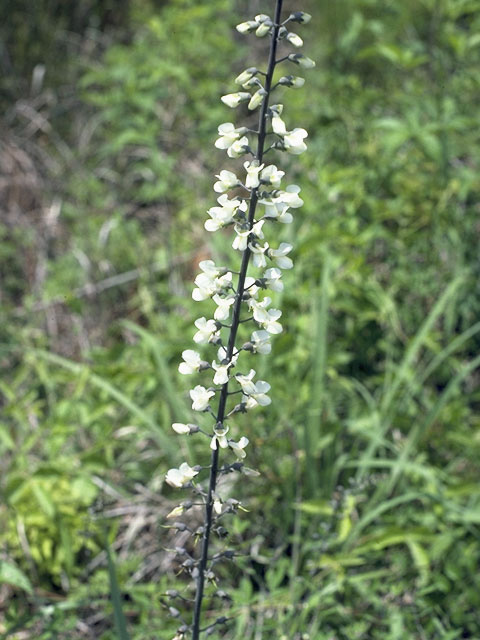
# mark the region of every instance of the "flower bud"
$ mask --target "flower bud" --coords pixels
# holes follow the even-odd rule
[[[296,54],[290,54],[288,57],[289,60],[307,69],[315,67],[316,65],[315,61],[302,54],[298,53]]]
[[[284,76],[279,79],[278,84],[294,88],[299,88],[303,86],[305,82],[304,78],[303,78],[290,75],[288,76]]]
[[[248,105],[248,109],[250,110],[254,110],[261,104],[263,99],[267,94],[266,90],[262,88],[257,91],[251,98]]]
[[[297,34],[290,32],[286,37],[286,38],[293,46],[297,47],[297,48],[302,46],[303,44],[303,40]]]
[[[169,611],[170,615],[174,618],[178,618],[180,615],[180,611],[177,609],[173,607],[169,607]]]
[[[237,31],[242,34],[250,33],[255,30],[258,26],[258,24],[254,21],[248,21],[241,23],[236,26]]]
[[[256,36],[260,38],[266,36],[269,32],[272,25],[271,21],[267,21],[263,22],[257,29],[255,33]]]
[[[281,104],[277,104],[275,105],[271,105],[269,109],[269,115],[274,115],[279,116],[282,114],[283,110],[283,105]]]
[[[289,17],[289,21],[305,24],[309,22],[311,19],[311,15],[307,13],[302,11],[292,13]]]
[[[235,80],[235,84],[243,85],[250,80],[258,73],[258,69],[254,67],[250,67],[242,72],[243,73],[239,74]]]
[[[259,14],[255,16],[255,21],[260,24],[261,24],[267,21],[271,21],[270,17],[266,14]]]
[[[235,92],[237,93],[227,94],[221,97],[222,102],[231,108],[237,107],[240,103],[250,99],[251,97],[250,93],[244,92]]]

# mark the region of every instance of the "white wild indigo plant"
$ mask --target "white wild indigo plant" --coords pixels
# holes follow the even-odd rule
[[[199,434],[208,439],[211,452],[210,466],[192,466],[186,462],[166,473],[166,482],[173,487],[192,490],[193,495],[173,509],[168,518],[177,519],[171,526],[182,534],[182,541],[191,537],[196,546],[177,546],[175,550],[182,570],[192,577],[193,599],[178,590],[168,590],[170,614],[181,623],[174,640],[193,639],[211,635],[229,622],[226,615],[200,624],[208,585],[208,598],[226,598],[225,592],[216,590],[215,565],[221,561],[232,561],[237,554],[224,545],[228,533],[223,525],[227,514],[235,514],[242,504],[237,500],[223,494],[217,483],[220,476],[237,472],[250,476],[259,474],[244,464],[249,441],[234,422],[236,416],[270,404],[270,383],[256,379],[256,372],[246,359],[271,352],[270,336],[282,333],[281,311],[271,307],[270,291],[283,291],[282,271],[293,267],[290,255],[293,245],[283,242],[277,245],[271,233],[278,224],[290,224],[293,219],[292,211],[303,204],[297,185],[282,186],[284,172],[266,160],[275,150],[297,155],[305,151],[307,132],[302,128],[287,128],[282,104],[271,104],[274,91],[280,87],[300,88],[304,83],[304,78],[289,74],[291,70],[312,68],[316,63],[296,50],[304,44],[300,36],[289,30],[291,23],[307,23],[311,16],[301,11],[292,13],[282,20],[282,0],[277,0],[273,18],[263,13],[237,26],[238,32],[271,39],[266,71],[250,66],[234,80],[242,90],[222,96],[221,101],[232,109],[246,102],[249,111],[259,110],[258,130],[227,122],[219,126],[215,146],[232,159],[245,158],[241,175],[226,169],[221,170],[214,185],[218,205],[209,209],[205,225],[206,232],[215,233],[228,227],[233,229],[232,247],[237,256],[238,269],[217,265],[211,260],[201,261],[192,296],[195,301],[212,300],[216,306],[212,318],[201,317],[195,321],[196,332],[192,339],[199,347],[208,346],[217,348],[213,360],[192,349],[184,350],[179,372],[186,375],[202,373],[208,380],[190,390],[193,410],[202,414],[201,425],[174,423],[172,429],[179,435]],[[193,505],[201,505],[205,516],[201,527],[189,526],[189,520],[179,520]],[[220,541],[218,550],[210,551],[212,534]],[[277,65],[281,65],[282,75],[276,72]],[[226,461],[220,466],[220,452]]]

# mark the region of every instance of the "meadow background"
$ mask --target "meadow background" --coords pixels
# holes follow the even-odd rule
[[[295,269],[285,273],[285,291],[274,300],[283,310],[284,330],[257,374],[271,383],[273,404],[246,425],[250,464],[262,474],[233,488],[249,510],[231,524],[233,543],[247,553],[236,566],[225,566],[221,587],[230,591],[232,601],[210,615],[236,615],[227,638],[250,640],[417,640],[480,638],[480,255],[480,127],[480,2],[473,0],[303,0],[286,8],[311,12],[313,21],[302,29],[306,54],[318,61],[303,90],[283,96],[290,122],[309,130],[308,151],[283,169],[301,186],[305,204],[281,239],[294,242]],[[268,2],[221,0],[78,0],[3,0],[0,15],[0,639],[119,639],[119,600],[133,640],[171,639],[178,624],[167,616],[162,594],[183,580],[166,549],[176,543],[164,520],[179,494],[164,484],[164,471],[186,459],[198,461],[209,455],[203,445],[174,436],[170,423],[191,420],[188,384],[177,372],[181,351],[192,346],[193,320],[203,313],[190,296],[198,262],[211,256],[228,265],[231,243],[203,231],[206,210],[214,204],[213,177],[224,165],[225,154],[213,148],[218,124],[243,116],[226,108],[219,100],[242,69],[266,61],[266,41],[237,35],[234,24],[273,9]]]

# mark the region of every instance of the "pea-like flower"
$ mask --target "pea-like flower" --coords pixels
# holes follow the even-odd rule
[[[226,436],[230,428],[219,423],[214,429],[214,434],[211,440],[210,447],[212,450],[216,450],[218,445],[222,448],[228,448],[228,440]]]
[[[245,185],[248,189],[252,189],[257,188],[260,184],[260,179],[259,175],[260,171],[264,168],[264,164],[259,165],[258,161],[254,161],[250,162],[248,161],[243,164],[247,174]]]
[[[196,470],[189,465],[184,461],[177,470],[176,468],[169,469],[165,477],[166,482],[173,487],[178,488],[182,487],[193,479],[199,472],[199,470]]]
[[[214,319],[220,321],[228,319],[230,312],[230,307],[234,304],[235,300],[235,296],[230,296],[223,298],[219,295],[215,294],[212,299],[217,306],[217,308],[214,313]]]
[[[213,207],[208,210],[208,214],[211,219],[206,221],[204,225],[206,230],[213,232],[218,230],[232,223],[238,210],[243,211],[247,211],[247,203],[238,199],[229,200],[227,194],[222,194],[217,200],[221,207]]]
[[[266,354],[270,354],[271,350],[270,334],[264,330],[261,330],[252,332],[250,341],[253,347],[252,351],[255,353]]]
[[[215,141],[215,147],[222,149],[228,149],[237,139],[243,135],[246,131],[245,127],[235,128],[233,123],[228,122],[221,124],[218,128],[218,133],[220,137]]]
[[[196,385],[189,393],[192,400],[192,409],[200,412],[204,411],[208,408],[210,399],[212,397],[215,395],[215,391],[206,388],[200,385]]]
[[[253,264],[257,267],[265,267],[267,263],[266,260],[266,253],[269,248],[268,242],[262,246],[257,243],[249,243],[248,246],[252,254],[252,258]]]
[[[281,292],[284,288],[283,282],[281,281],[282,273],[280,269],[274,268],[270,268],[265,271],[264,276],[266,286],[273,291]]]
[[[288,253],[293,249],[292,245],[288,243],[281,243],[278,249],[268,249],[268,256],[275,261],[276,265],[281,269],[289,269],[293,267],[293,263],[291,259],[287,257]]]
[[[244,450],[249,443],[249,439],[244,436],[242,436],[238,442],[231,440],[228,441],[228,445],[236,455],[238,459],[243,459],[247,456]]]
[[[195,334],[193,338],[194,342],[198,344],[212,342],[214,337],[218,334],[219,329],[216,322],[212,319],[206,320],[205,316],[195,320],[195,325],[198,330]]]
[[[304,152],[307,148],[307,147],[303,140],[309,135],[306,130],[302,128],[296,128],[283,137],[283,142],[286,150],[290,153],[294,155],[298,155]]]
[[[285,175],[285,172],[277,169],[276,165],[269,165],[263,169],[260,175],[261,181],[267,184],[269,184],[276,188],[280,187],[282,177]]]
[[[277,309],[267,309],[271,302],[271,298],[267,296],[260,302],[253,299],[248,300],[249,307],[253,313],[254,320],[270,334],[278,334],[282,332],[282,327],[278,320],[283,313]]]
[[[232,288],[232,275],[230,271],[219,277],[211,277],[210,273],[205,272],[197,275],[194,282],[197,286],[192,293],[192,298],[196,301],[202,301],[211,297],[215,294],[227,291]]]
[[[247,137],[243,135],[243,137],[234,142],[228,149],[226,154],[231,158],[237,158],[249,152],[249,142]]]
[[[178,369],[181,374],[186,375],[192,374],[199,371],[203,364],[204,364],[199,353],[191,349],[182,351],[182,355],[184,362],[180,363]]]
[[[226,170],[222,170],[217,176],[218,180],[214,185],[214,190],[218,193],[223,193],[235,187],[240,183],[237,177],[233,172]]]

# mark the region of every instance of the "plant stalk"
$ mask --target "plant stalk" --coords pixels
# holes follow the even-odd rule
[[[192,634],[192,640],[199,640],[202,604],[204,591],[205,573],[208,557],[208,551],[212,524],[213,496],[216,487],[219,458],[219,447],[212,451],[208,492],[205,507],[205,520],[200,561],[194,607]],[[266,94],[263,99],[259,119],[257,151],[255,157],[258,162],[262,162],[265,142],[267,121],[266,117],[268,108],[273,75],[276,63],[276,55],[283,0],[276,0],[274,27],[271,38],[268,66],[265,81],[265,88]],[[235,346],[236,337],[240,321],[241,307],[245,286],[245,281],[251,254],[251,249],[247,246],[243,253],[232,317],[232,321],[227,348],[226,359],[231,360]],[[228,381],[223,385],[220,395],[218,410],[216,419],[218,424],[224,422],[228,390]],[[258,197],[258,188],[252,189],[248,215],[249,230],[253,227]]]

